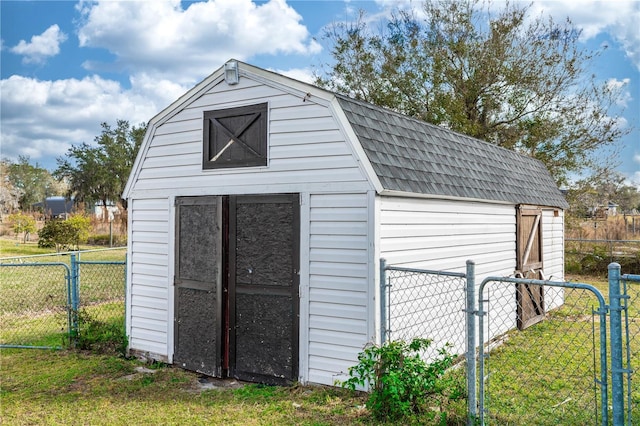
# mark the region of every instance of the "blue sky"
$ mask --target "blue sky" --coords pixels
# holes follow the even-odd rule
[[[153,1],[12,1],[0,0],[1,63],[0,67],[0,156],[15,161],[19,155],[26,155],[43,167],[52,170],[56,168],[56,158],[64,155],[72,144],[91,143],[100,132],[100,122],[115,124],[117,119],[126,119],[135,124],[147,121],[232,57],[309,82],[314,69],[328,59],[328,47],[322,39],[323,28],[332,23],[354,18],[359,8],[366,9],[371,20],[387,16],[391,7],[406,7],[411,0],[341,1],[304,0],[290,1],[211,0],[207,2]],[[588,49],[597,49],[605,43],[608,47],[591,70],[601,82],[623,87],[618,104],[626,109],[619,126],[633,127],[633,131],[621,141],[618,170],[640,188],[640,1],[616,1],[556,0],[532,2],[531,16],[549,13],[557,22],[569,17],[583,32],[581,43]]]

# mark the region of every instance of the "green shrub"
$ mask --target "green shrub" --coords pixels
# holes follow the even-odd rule
[[[370,391],[366,406],[378,420],[395,421],[416,414],[426,413],[429,409],[426,402],[428,396],[438,393],[442,394],[447,387],[442,381],[445,371],[453,365],[454,357],[444,348],[438,351],[439,356],[429,363],[422,359],[421,353],[430,347],[432,340],[417,338],[408,343],[400,340],[396,341],[385,342],[382,346],[372,345],[358,355],[358,364],[348,369],[350,378],[342,383],[343,387],[353,390],[369,387]]]
[[[86,215],[81,213],[77,213],[69,217],[66,221],[68,223],[77,231],[77,239],[78,243],[82,243],[86,242],[90,232],[91,228],[91,219]]]
[[[75,317],[78,325],[77,332],[72,334],[71,338],[73,346],[78,349],[91,351],[96,353],[124,355],[127,347],[127,339],[124,327],[124,323],[120,321],[107,322],[98,320],[92,316],[84,309],[75,311]]]
[[[53,219],[46,221],[43,227],[38,234],[39,236],[38,247],[51,248],[55,247],[58,252],[65,250],[78,249],[79,244],[86,241],[89,234],[90,226],[90,219],[84,215],[78,214],[65,220],[61,219]]]

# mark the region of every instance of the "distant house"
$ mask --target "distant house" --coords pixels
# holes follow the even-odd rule
[[[62,196],[55,196],[53,197],[47,197],[44,201],[33,204],[32,207],[37,210],[41,211],[46,217],[55,218],[65,218],[74,210],[75,202],[73,198],[69,199]]]
[[[617,209],[618,205],[613,202],[608,202],[607,205],[603,204],[596,207],[592,207],[589,211],[589,214],[597,219],[604,219],[610,216],[617,216]]]
[[[118,206],[114,203],[110,201],[107,202],[106,211],[108,214],[108,221],[110,222],[114,220],[114,217],[120,213]],[[102,202],[99,202],[94,205],[94,217],[99,220],[103,220],[105,217],[105,208]]]

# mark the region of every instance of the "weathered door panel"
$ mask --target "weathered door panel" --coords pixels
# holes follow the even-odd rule
[[[543,261],[542,218],[542,210],[536,207],[526,206],[518,206],[517,211],[517,270],[523,278],[542,279]],[[522,330],[543,320],[545,316],[544,297],[544,287],[539,285],[517,284],[517,327]]]
[[[175,277],[174,362],[184,368],[217,377],[221,376],[221,323],[222,251],[222,197],[181,197],[176,200],[176,230]]]
[[[267,196],[245,196],[231,197],[229,202],[230,252],[229,266],[230,330],[230,375],[239,379],[269,383],[285,383],[298,379],[298,272],[299,204],[297,195],[271,195]]]

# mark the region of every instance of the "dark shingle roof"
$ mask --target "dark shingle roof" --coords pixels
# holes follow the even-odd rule
[[[415,193],[510,202],[516,204],[528,204],[567,208],[568,204],[543,163],[530,157],[415,119],[395,113],[385,109],[340,95],[336,95],[339,103],[346,115],[384,189]]]

